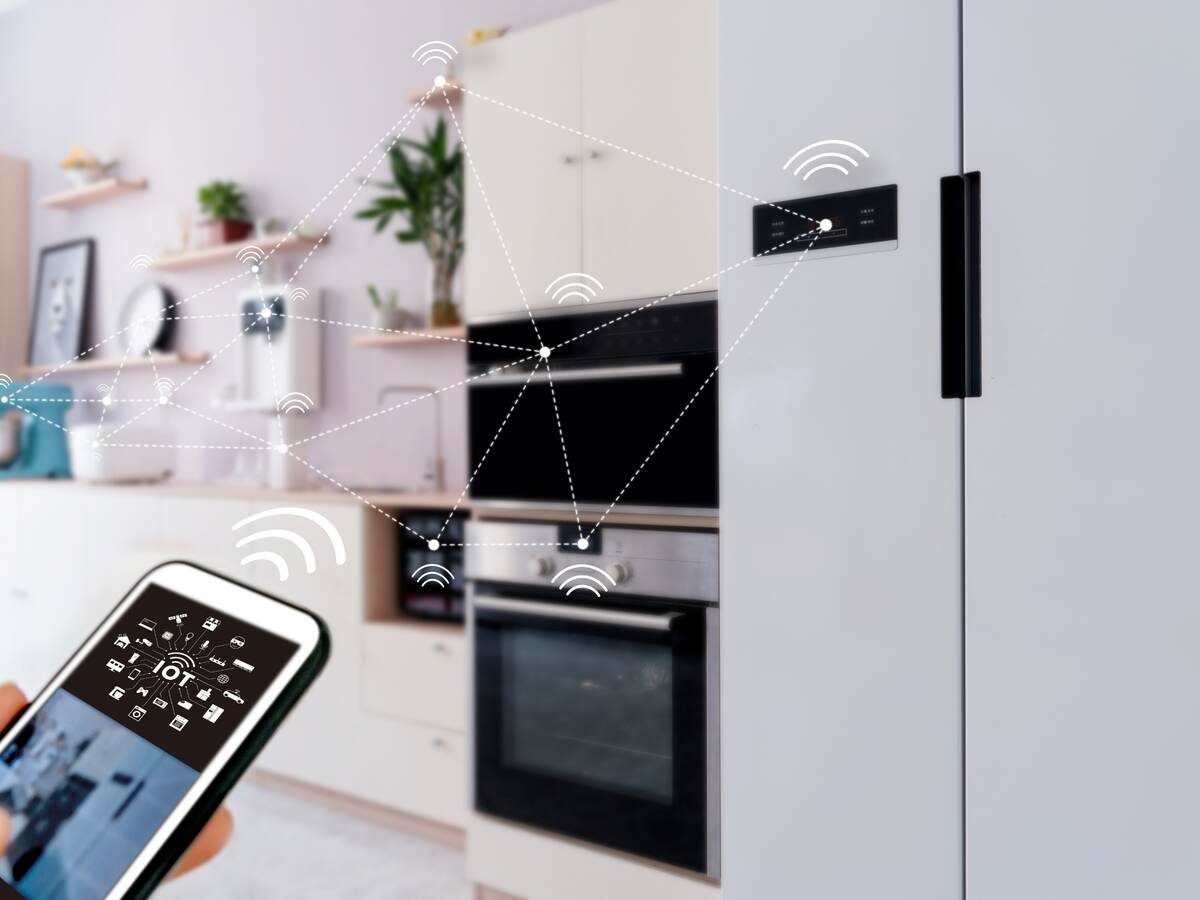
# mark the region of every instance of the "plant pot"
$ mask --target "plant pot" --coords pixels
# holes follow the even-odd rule
[[[373,308],[372,313],[374,324],[377,328],[386,329],[392,331],[400,331],[410,329],[414,324],[414,316],[409,310],[395,307],[388,308]]]
[[[432,327],[451,327],[462,323],[457,304],[453,298],[455,275],[454,271],[448,271],[434,260],[430,260],[429,269],[430,278],[429,283],[430,323]]]
[[[196,242],[200,248],[240,242],[250,236],[254,224],[248,221],[231,219],[210,219],[198,222],[195,227]]]

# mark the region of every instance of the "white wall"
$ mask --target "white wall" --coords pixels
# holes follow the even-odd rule
[[[254,214],[277,216],[291,224],[308,210],[409,107],[407,94],[436,74],[408,57],[424,40],[443,39],[462,47],[466,32],[482,25],[525,24],[589,5],[581,0],[510,0],[502,4],[473,0],[451,4],[331,0],[180,3],[37,0],[0,15],[0,151],[31,160],[34,199],[67,186],[57,164],[72,143],[85,145],[103,158],[120,157],[124,174],[149,178],[149,191],[72,213],[34,209],[32,249],[85,235],[99,241],[93,333],[102,338],[114,330],[128,291],[153,273],[131,273],[127,261],[138,252],[154,255],[177,238],[179,213],[195,209],[195,188],[213,178],[236,179],[248,189]],[[296,284],[325,290],[327,318],[369,323],[366,283],[398,287],[407,305],[424,309],[427,275],[422,249],[373,234],[369,225],[351,218],[370,194],[363,191],[303,271]],[[327,327],[323,336],[326,367],[324,408],[308,419],[313,428],[329,427],[374,409],[378,388],[391,382],[445,385],[463,378],[464,355],[459,349],[423,348],[407,353],[350,348],[351,329]],[[400,468],[413,485],[431,446],[432,406],[426,402],[308,445],[312,464],[355,483],[374,483]],[[461,390],[445,394],[449,484],[465,480],[464,399]],[[230,319],[180,321],[178,348],[214,351],[235,334]],[[185,388],[179,400],[207,410],[209,392],[231,378],[232,351]],[[156,275],[181,296],[206,288],[237,271],[230,266]],[[230,433],[177,412],[168,413],[185,443],[229,443]],[[228,454],[183,451],[179,460],[184,477],[220,475],[232,462]],[[231,311],[232,294],[221,290],[189,303],[182,311],[193,314]],[[349,177],[313,217],[322,226],[331,221],[357,186]],[[120,388],[150,397],[150,373],[123,373]],[[263,428],[260,418],[217,414],[219,418],[256,432]],[[82,396],[90,396],[103,377],[71,376]],[[434,118],[425,112],[410,136]],[[168,373],[178,381],[189,369]]]
[[[724,895],[728,900],[792,897],[813,900],[948,900],[960,894],[959,537],[959,402],[940,399],[938,240],[938,178],[957,170],[956,3],[950,0],[908,5],[887,0],[825,4],[741,0],[720,5],[720,181],[773,201],[887,183],[899,184],[899,250],[803,261],[722,368],[722,564]],[[728,347],[787,270],[777,264],[742,268],[720,280],[722,341]],[[860,141],[872,156],[851,178],[824,172],[803,183],[780,168],[795,150],[826,137]],[[732,265],[750,255],[750,202],[725,192],[721,200],[721,265]]]

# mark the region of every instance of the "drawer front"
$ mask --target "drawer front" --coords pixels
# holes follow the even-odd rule
[[[465,636],[447,629],[379,623],[368,623],[364,628],[364,658],[363,699],[366,710],[374,714],[399,718],[465,733],[467,718],[467,669]]]
[[[465,736],[454,732],[407,723],[393,722],[389,728],[388,757],[384,766],[375,771],[388,773],[375,784],[373,800],[428,819],[465,828],[467,811],[468,758]]]

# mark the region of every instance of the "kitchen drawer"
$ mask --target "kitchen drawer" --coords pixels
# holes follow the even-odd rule
[[[450,627],[394,624],[379,622],[364,625],[363,685],[364,707],[371,713],[400,718],[465,733],[467,717],[467,667],[465,634]]]
[[[387,729],[388,739],[382,749],[386,751],[386,759],[379,759],[373,771],[371,799],[428,819],[465,828],[467,811],[468,758],[465,735],[406,722],[392,721]]]

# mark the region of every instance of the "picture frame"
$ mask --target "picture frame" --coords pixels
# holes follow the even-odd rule
[[[42,248],[39,253],[37,277],[34,286],[33,304],[28,351],[29,366],[60,364],[76,358],[83,351],[83,337],[91,306],[95,245],[94,238],[84,238]]]

